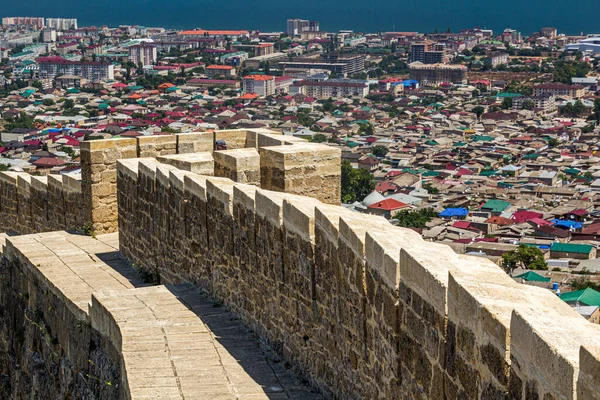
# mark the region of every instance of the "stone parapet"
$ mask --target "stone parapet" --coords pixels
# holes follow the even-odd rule
[[[214,149],[214,132],[195,132],[193,133],[184,133],[175,135],[177,144],[177,154],[208,152],[212,153]]]
[[[213,153],[214,159],[214,174],[215,176],[228,178],[235,182],[256,185],[260,185],[260,157],[258,153],[255,149],[245,149],[240,149],[216,151]]]
[[[265,147],[260,150],[261,188],[268,190],[279,191],[313,197],[325,203],[334,204],[340,204],[341,194],[341,152],[338,148],[317,144],[298,144],[291,146],[285,146]]]
[[[163,156],[157,157],[157,160],[162,163],[168,164],[174,166],[179,169],[196,173],[196,174],[210,176],[214,175],[215,166],[214,165],[213,155],[208,152],[198,152],[200,153],[182,154]]]
[[[117,201],[117,185],[116,181],[117,175],[117,160],[137,157],[138,153],[137,139],[107,139],[82,142],[80,151],[82,170],[82,187],[84,214],[84,218],[90,229],[98,233],[116,232],[118,226]]]
[[[166,282],[192,282],[222,300],[324,393],[343,398],[531,398],[575,398],[576,391],[596,396],[599,376],[594,369],[598,365],[599,328],[588,323],[548,290],[519,285],[488,260],[455,254],[448,246],[423,241],[416,232],[391,226],[385,219],[356,213],[303,196],[260,189],[221,178],[202,177],[187,171],[183,177],[171,181],[170,198],[154,202],[154,207],[162,208],[164,202],[177,203],[177,229],[186,233],[185,238],[169,243],[170,254],[185,254],[184,261],[173,262],[166,253],[157,274]],[[121,242],[122,249],[141,244],[138,237]],[[151,252],[144,248],[139,253],[143,264]]]

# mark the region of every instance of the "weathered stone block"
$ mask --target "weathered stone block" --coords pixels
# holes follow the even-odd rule
[[[313,144],[297,144],[292,146],[265,147],[260,149],[261,187],[268,190],[279,191],[313,197],[325,203],[334,204],[339,204],[341,197],[341,153],[339,149],[325,145]]]
[[[156,158],[159,162],[171,165],[179,169],[192,172],[201,175],[211,176],[214,175],[214,162],[212,154],[207,152],[203,152],[199,153],[182,154],[163,156]]]
[[[214,132],[193,132],[191,133],[183,133],[175,135],[177,143],[177,154],[181,154],[205,152],[213,153],[214,147]]]
[[[215,151],[213,155],[215,162],[215,176],[226,177],[236,182],[255,185],[260,185],[260,157],[258,153],[255,149],[236,149],[230,150]]]

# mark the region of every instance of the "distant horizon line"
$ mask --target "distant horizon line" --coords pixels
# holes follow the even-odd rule
[[[65,17],[21,16],[16,15],[12,16],[1,16],[0,18],[13,18],[17,17],[24,18],[64,19],[76,19],[78,23],[83,25],[77,28],[79,29],[87,27],[107,26],[109,28],[117,28],[120,26],[142,26],[146,28],[162,28],[172,30],[192,30],[196,29],[211,30],[223,30],[224,28],[192,27],[180,27],[180,25],[166,24],[161,26],[157,25],[148,25],[140,23],[120,23],[114,26],[105,23],[99,24],[82,24],[82,22],[86,20],[78,17]],[[432,34],[433,32],[414,30],[397,30],[394,25],[391,30],[384,30],[380,29],[373,31],[367,31],[352,29],[337,29],[337,31],[349,30],[354,32],[366,34],[382,32],[413,32],[425,34]],[[557,26],[545,25],[540,27],[538,31],[527,32],[516,29],[518,33],[528,37],[544,28],[553,28],[557,29],[557,33],[562,33],[568,36],[586,36],[594,33],[587,33],[580,31],[576,34],[565,32],[561,32]],[[494,34],[502,32],[506,29],[515,29],[508,27],[497,31],[497,30],[485,27],[481,27],[476,24],[469,28],[462,28],[458,30],[452,29],[451,33],[460,33],[461,30],[472,29],[492,30]],[[265,30],[253,28],[236,28],[236,30],[242,30],[264,32],[277,32],[286,33],[285,26],[282,30]],[[290,17],[285,20],[292,19],[305,19],[317,22],[321,25],[321,20],[306,18]],[[436,28],[441,33],[445,33],[446,28],[442,29]],[[234,28],[225,28],[229,30]],[[331,31],[331,33],[335,32],[336,30]],[[322,32],[328,32],[326,30]],[[600,35],[600,30],[598,34]]]

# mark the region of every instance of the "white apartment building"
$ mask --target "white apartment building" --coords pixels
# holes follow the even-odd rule
[[[362,80],[340,79],[330,79],[322,81],[312,81],[306,80],[294,83],[289,93],[301,93],[305,95],[319,99],[354,97],[364,97],[368,95],[369,91],[369,86],[367,81]]]
[[[155,64],[157,60],[157,50],[156,46],[146,42],[142,42],[142,43],[128,47],[129,55],[129,60],[137,65],[142,64],[142,66],[150,66]]]
[[[58,57],[47,57],[38,60],[39,68],[39,74],[40,78],[54,78],[58,76],[69,75],[81,76],[91,82],[110,80],[114,79],[114,64],[107,62],[93,62],[71,61]]]
[[[78,23],[77,19],[61,18],[46,18],[46,27],[50,28],[54,28],[60,31],[64,30],[77,29],[78,27]]]
[[[275,77],[266,75],[250,75],[243,78],[243,89],[244,93],[255,93],[262,97],[270,96],[275,94]]]

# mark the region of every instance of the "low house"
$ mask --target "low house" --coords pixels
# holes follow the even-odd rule
[[[551,258],[564,258],[585,259],[589,259],[596,258],[596,250],[593,245],[582,244],[562,243],[556,242],[551,245]]]
[[[410,206],[397,200],[389,198],[372,204],[368,206],[368,213],[385,217],[385,218],[390,219],[401,211],[401,210],[410,208]]]
[[[445,219],[464,219],[469,214],[469,210],[465,208],[446,208],[445,210],[440,213],[439,212],[439,217]]]
[[[488,200],[485,204],[480,207],[480,211],[488,212],[492,215],[498,216],[509,207],[512,203],[505,201],[493,199],[492,200]]]

